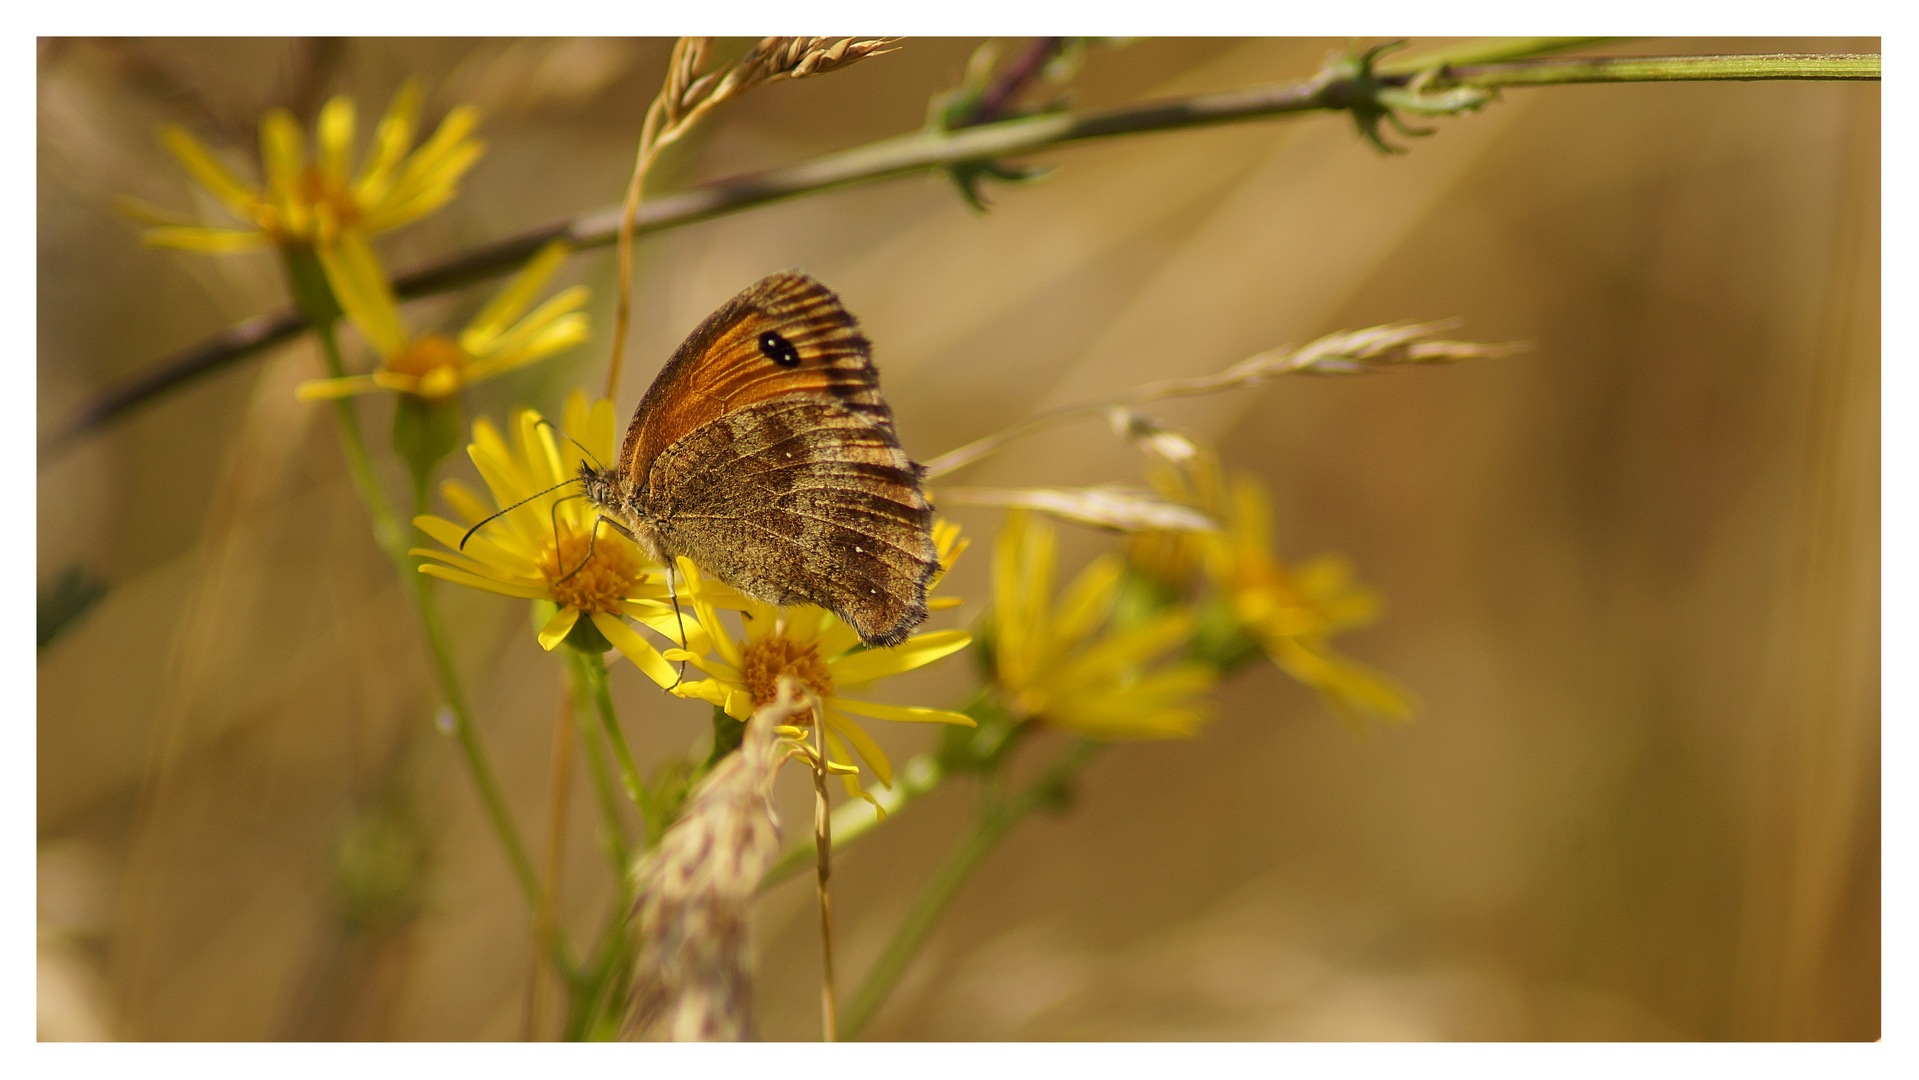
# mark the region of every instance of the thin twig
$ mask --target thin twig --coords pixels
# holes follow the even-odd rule
[[[642,233],[674,228],[786,199],[854,184],[893,178],[983,158],[1032,153],[1092,139],[1260,120],[1305,112],[1351,108],[1352,84],[1316,78],[1134,105],[1095,114],[1062,113],[1000,122],[953,132],[918,132],[755,174],[727,179],[641,203],[634,227]],[[1626,58],[1602,61],[1521,61],[1452,69],[1445,84],[1489,88],[1609,81],[1683,81],[1729,79],[1876,81],[1881,77],[1878,54],[1784,55],[1764,56]],[[306,330],[308,322],[290,310],[248,319],[198,345],[163,359],[151,370],[96,397],[39,442],[41,466],[86,435],[141,404]],[[437,294],[513,271],[549,240],[563,236],[578,250],[615,242],[622,208],[611,206],[457,254],[396,279],[396,291],[403,300]],[[1399,65],[1381,63],[1378,83],[1403,88],[1416,76]]]

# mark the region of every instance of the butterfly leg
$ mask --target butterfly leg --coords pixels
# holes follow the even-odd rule
[[[587,552],[579,565],[555,581],[555,585],[565,581],[576,575],[592,561],[595,552],[599,523],[606,522],[616,524],[602,514],[596,520],[589,534],[589,544]],[[557,520],[557,505],[569,498],[582,498],[584,495],[574,495],[555,501],[551,511],[554,532],[556,557],[560,549],[560,538]]]
[[[677,597],[674,581],[676,568],[670,564],[667,569],[666,579],[679,630],[679,635],[682,648],[686,648],[687,636],[684,627],[683,615]],[[678,677],[673,687],[667,688],[669,691],[684,682],[684,676],[687,660],[681,659],[679,668]]]

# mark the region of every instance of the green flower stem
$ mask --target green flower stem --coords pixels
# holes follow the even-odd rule
[[[657,842],[664,825],[657,820],[656,809],[630,753],[611,700],[607,669],[603,654],[586,653],[584,657],[584,666],[607,739],[613,750],[627,794],[641,811],[645,830],[646,847],[650,850]]]
[[[586,754],[596,797],[606,830],[603,844],[616,880],[625,882],[630,866],[631,857],[617,795],[609,770],[602,744],[603,735],[581,716],[580,722],[581,744]],[[579,699],[591,695],[592,678],[588,673],[586,656],[575,650],[568,649],[576,686],[580,688]]]
[[[614,895],[590,953],[573,985],[562,1037],[569,1041],[616,1037],[621,1014],[612,1005],[625,999],[620,981],[628,975],[631,941],[627,924],[633,901],[631,871],[632,857],[618,794],[603,744],[606,734],[581,711],[575,715],[604,828],[601,844],[614,880]],[[582,701],[591,693],[590,654],[568,647],[566,651],[576,692],[575,701]]]
[[[332,402],[351,477],[358,493],[370,516],[375,539],[380,548],[398,563],[407,563],[408,535],[397,520],[375,473],[351,398],[335,398]],[[316,331],[330,376],[337,378],[346,375],[337,339],[337,320],[321,321]]]
[[[532,912],[538,912],[541,892],[535,867],[515,827],[500,787],[479,738],[452,659],[450,646],[427,580],[407,553],[407,534],[396,518],[375,473],[358,420],[348,398],[334,401],[336,418],[351,477],[371,519],[376,542],[395,564],[425,631],[438,686],[454,719],[454,731],[490,821]],[[317,332],[330,374],[337,377],[345,372],[336,335],[336,319],[321,319]],[[542,942],[557,968],[570,983],[578,977],[562,939],[555,933]]]
[[[1352,83],[1316,78],[1137,104],[1094,114],[1057,113],[943,132],[918,132],[649,200],[639,208],[639,230],[650,233],[834,188],[956,166],[971,161],[1031,153],[1085,140],[1257,120],[1302,112],[1343,109],[1352,106]],[[1877,54],[1663,57],[1536,61],[1523,58],[1586,43],[1580,39],[1528,38],[1472,43],[1405,60],[1381,61],[1375,76],[1385,83],[1402,85],[1418,73],[1451,63],[1445,85],[1487,88],[1626,81],[1685,81],[1705,79],[1878,80],[1882,61]],[[312,324],[296,310],[255,317],[161,361],[152,369],[94,399],[40,442],[42,466],[81,436],[161,394],[297,334]],[[579,250],[614,243],[622,213],[618,206],[591,211],[455,255],[396,279],[397,295],[407,300],[446,292],[515,271],[549,240],[564,236]]]
[[[842,1014],[838,1035],[842,1041],[854,1038],[878,1010],[925,943],[946,908],[1000,840],[1037,808],[1058,803],[1073,778],[1107,744],[1089,740],[1077,740],[1034,782],[1008,801],[991,805],[983,800],[976,826],[929,879]]]

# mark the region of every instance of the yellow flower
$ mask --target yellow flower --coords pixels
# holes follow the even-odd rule
[[[1266,654],[1289,675],[1317,691],[1341,719],[1357,727],[1362,713],[1393,721],[1409,721],[1416,706],[1412,695],[1387,676],[1334,651],[1327,642],[1331,636],[1375,622],[1381,608],[1380,595],[1356,582],[1351,561],[1340,555],[1323,555],[1290,570],[1269,553],[1268,508],[1264,493],[1252,478],[1241,476],[1233,486],[1228,528],[1210,539],[1207,571],[1230,605],[1236,620],[1259,641]]]
[[[551,650],[567,638],[583,615],[614,647],[664,688],[679,681],[675,667],[621,617],[630,615],[654,625],[675,622],[662,567],[652,564],[637,546],[609,526],[597,526],[598,512],[563,488],[548,490],[575,476],[584,451],[556,435],[534,410],[519,409],[511,419],[512,447],[486,418],[475,420],[468,453],[494,497],[491,506],[462,484],[448,480],[442,494],[467,525],[426,514],[414,519],[415,526],[451,550],[415,549],[410,553],[433,561],[419,567],[424,574],[502,595],[552,602],[559,610],[537,634],[542,647]],[[611,401],[601,400],[588,406],[584,393],[576,390],[565,404],[563,429],[601,462],[613,459],[614,417]],[[471,527],[524,500],[524,504],[496,517],[466,538]]]
[[[961,713],[922,707],[881,704],[842,696],[886,678],[920,667],[967,647],[972,636],[957,629],[917,634],[894,648],[865,648],[856,632],[831,612],[809,605],[782,608],[739,594],[703,577],[689,560],[681,559],[681,603],[691,602],[697,617],[686,621],[688,648],[667,652],[669,660],[686,660],[710,677],[671,688],[675,694],[712,703],[742,722],[756,709],[776,699],[779,676],[792,674],[822,700],[828,756],[851,794],[869,799],[851,770],[853,752],[870,768],[883,787],[892,787],[892,766],[884,753],[853,717],[975,726],[975,720]],[[941,567],[934,586],[966,546],[956,525],[941,520],[933,529]],[[733,600],[741,613],[744,634],[736,638],[722,629],[715,608]],[[678,641],[674,617],[647,620],[649,626]],[[957,598],[930,598],[929,607],[937,611],[959,605]]]
[[[318,253],[330,287],[344,310],[382,358],[381,367],[372,373],[302,382],[297,392],[302,399],[336,398],[388,389],[440,401],[466,386],[542,358],[588,339],[590,318],[581,310],[590,294],[584,286],[568,287],[527,313],[541,287],[572,249],[560,239],[545,245],[511,281],[483,307],[457,339],[435,334],[414,337],[402,322],[389,283],[370,247],[358,236],[347,236],[332,248]]]
[[[451,110],[431,137],[410,154],[421,96],[417,85],[409,82],[398,91],[376,130],[370,152],[356,175],[351,168],[356,111],[350,98],[335,97],[323,106],[317,121],[316,155],[309,161],[306,135],[286,109],[269,110],[260,123],[260,143],[265,184],[258,187],[233,176],[194,136],[174,124],[161,128],[161,140],[196,181],[245,224],[240,228],[203,226],[127,199],[128,212],[154,225],[144,236],[152,244],[210,252],[230,252],[266,246],[326,249],[345,236],[365,237],[404,225],[433,211],[457,195],[459,180],[483,152],[483,143],[469,137],[479,118],[478,110],[466,105]]]
[[[1010,513],[998,540],[994,566],[994,651],[998,682],[1016,719],[1030,719],[1100,739],[1140,739],[1190,736],[1211,713],[1211,703],[1204,698],[1217,681],[1213,667],[1196,661],[1176,661],[1148,670],[1154,659],[1188,642],[1194,627],[1193,615],[1183,609],[1152,616],[1135,626],[1099,633],[1112,606],[1124,565],[1116,554],[1091,562],[1054,604],[1055,539],[1052,527],[1017,510]]]

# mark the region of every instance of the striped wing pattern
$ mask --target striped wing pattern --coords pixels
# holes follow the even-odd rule
[[[813,603],[835,611],[871,645],[897,645],[926,617],[925,589],[937,568],[930,506],[919,486],[920,470],[899,446],[864,335],[830,290],[803,274],[788,271],[761,280],[703,322],[664,369],[638,408],[621,453],[622,480],[640,495],[650,527],[664,553],[689,556],[702,569],[755,596],[778,604]],[[791,353],[763,344],[769,332],[791,346]]]

